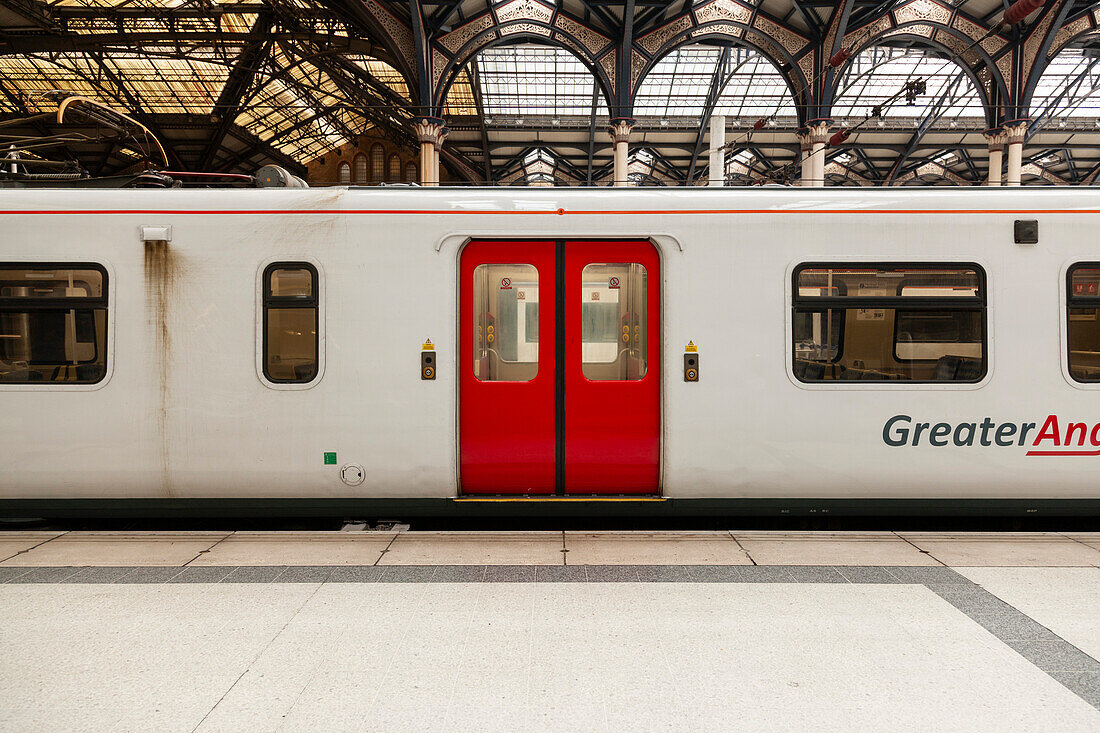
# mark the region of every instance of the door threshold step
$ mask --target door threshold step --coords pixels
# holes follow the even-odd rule
[[[508,502],[521,502],[526,503],[545,502],[549,503],[558,502],[660,502],[668,501],[666,497],[649,495],[630,496],[626,495],[483,495],[468,495],[455,497],[453,501],[470,503],[487,502],[497,503]]]

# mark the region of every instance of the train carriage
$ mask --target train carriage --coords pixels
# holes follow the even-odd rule
[[[262,513],[369,515],[634,512],[647,514],[952,512],[1075,513],[1100,509],[1100,245],[1100,197],[1090,189],[874,190],[771,189],[388,189],[4,191],[0,205],[0,508],[3,515]]]

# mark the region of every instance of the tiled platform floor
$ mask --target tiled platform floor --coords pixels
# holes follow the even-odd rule
[[[221,532],[0,532],[0,568],[18,566],[119,566],[470,565],[822,565],[855,566],[859,565],[988,567],[1100,567],[1100,533],[970,533],[966,534],[870,532],[595,532],[550,531],[544,532]]]
[[[408,533],[0,534],[0,683],[0,729],[121,731],[572,730],[1100,730],[1100,534],[697,533]]]

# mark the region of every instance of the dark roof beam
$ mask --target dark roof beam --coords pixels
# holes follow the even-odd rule
[[[480,83],[477,59],[476,54],[470,61],[468,67],[468,74],[477,112],[485,179],[490,183],[494,181],[492,160],[489,151],[489,141],[487,128],[485,124],[485,115]]]
[[[593,173],[593,160],[595,152],[595,139],[599,97],[600,93],[599,85],[593,81],[593,90],[590,119],[588,134],[588,144],[587,167],[585,179],[586,185],[590,186],[594,184]]]
[[[221,146],[245,99],[245,95],[255,79],[258,71],[264,64],[270,52],[272,43],[257,39],[269,29],[272,23],[271,17],[265,14],[258,16],[253,30],[256,40],[239,55],[214,106],[214,110],[220,119],[200,159],[200,171],[206,171],[212,164],[217,150]]]

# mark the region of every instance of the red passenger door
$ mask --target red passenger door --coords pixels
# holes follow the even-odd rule
[[[564,391],[564,490],[571,494],[656,494],[659,484],[661,412],[660,407],[660,262],[656,251],[650,242],[570,242],[565,246],[564,281],[565,322],[564,335],[565,386]]]
[[[460,271],[460,479],[464,494],[553,494],[557,486],[555,337],[556,293],[556,244],[552,242],[471,242],[463,249]]]
[[[660,431],[660,280],[658,255],[649,242],[470,242],[463,251],[460,269],[460,477],[463,494],[656,494],[659,487]]]

